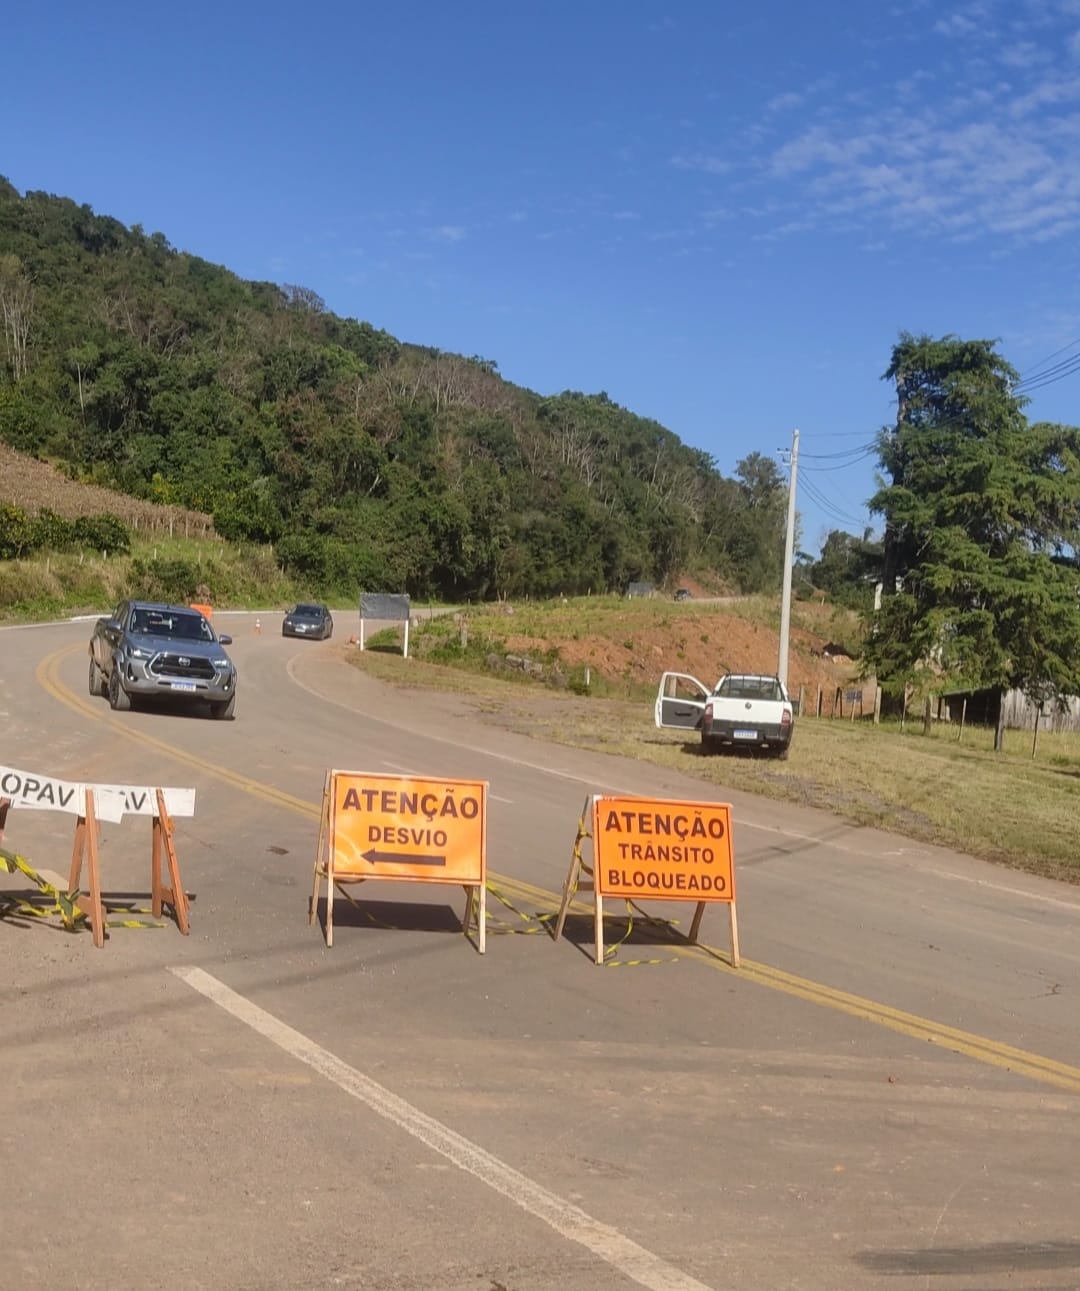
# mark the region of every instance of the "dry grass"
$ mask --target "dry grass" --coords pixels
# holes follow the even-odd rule
[[[744,756],[703,756],[696,735],[656,730],[649,697],[632,700],[583,697],[368,650],[351,658],[363,670],[395,685],[438,689],[469,697],[481,720],[528,735],[670,767],[709,784],[823,808],[844,818],[1070,882],[1080,882],[1074,822],[1080,799],[1080,736],[1040,734],[1037,759],[1031,759],[1032,733],[1008,732],[1005,754],[992,753],[992,732],[968,727],[963,745],[956,742],[954,728],[923,737],[920,725],[901,733],[896,725],[800,718],[788,762]]]
[[[73,480],[51,465],[0,443],[0,504],[7,503],[18,506],[31,516],[46,507],[66,519],[111,512],[136,532],[205,537],[214,534],[211,516],[177,506],[156,504],[90,483]]]

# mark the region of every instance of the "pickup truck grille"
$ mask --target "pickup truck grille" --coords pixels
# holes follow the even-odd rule
[[[159,653],[149,664],[149,671],[157,676],[213,680],[215,671],[209,659],[195,655],[188,656],[178,652],[174,653]]]

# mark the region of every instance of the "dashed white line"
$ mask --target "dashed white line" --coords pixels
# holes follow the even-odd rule
[[[578,1243],[622,1274],[650,1291],[711,1291],[708,1287],[611,1227],[596,1220],[580,1208],[558,1196],[344,1062],[329,1051],[242,996],[200,968],[175,967],[170,971],[206,998],[293,1057],[312,1068],[357,1100],[571,1241]]]

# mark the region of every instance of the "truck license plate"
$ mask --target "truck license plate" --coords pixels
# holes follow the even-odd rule
[[[750,729],[736,729],[733,733],[735,739],[746,740],[756,740],[758,737],[758,731]]]
[[[188,681],[173,681],[171,687],[172,689],[181,691],[192,692],[196,691],[196,683]]]

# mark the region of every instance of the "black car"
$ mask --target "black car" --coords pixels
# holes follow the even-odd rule
[[[333,634],[333,619],[327,605],[310,603],[301,603],[294,606],[285,616],[282,626],[282,637],[304,637],[321,640],[328,640]]]

